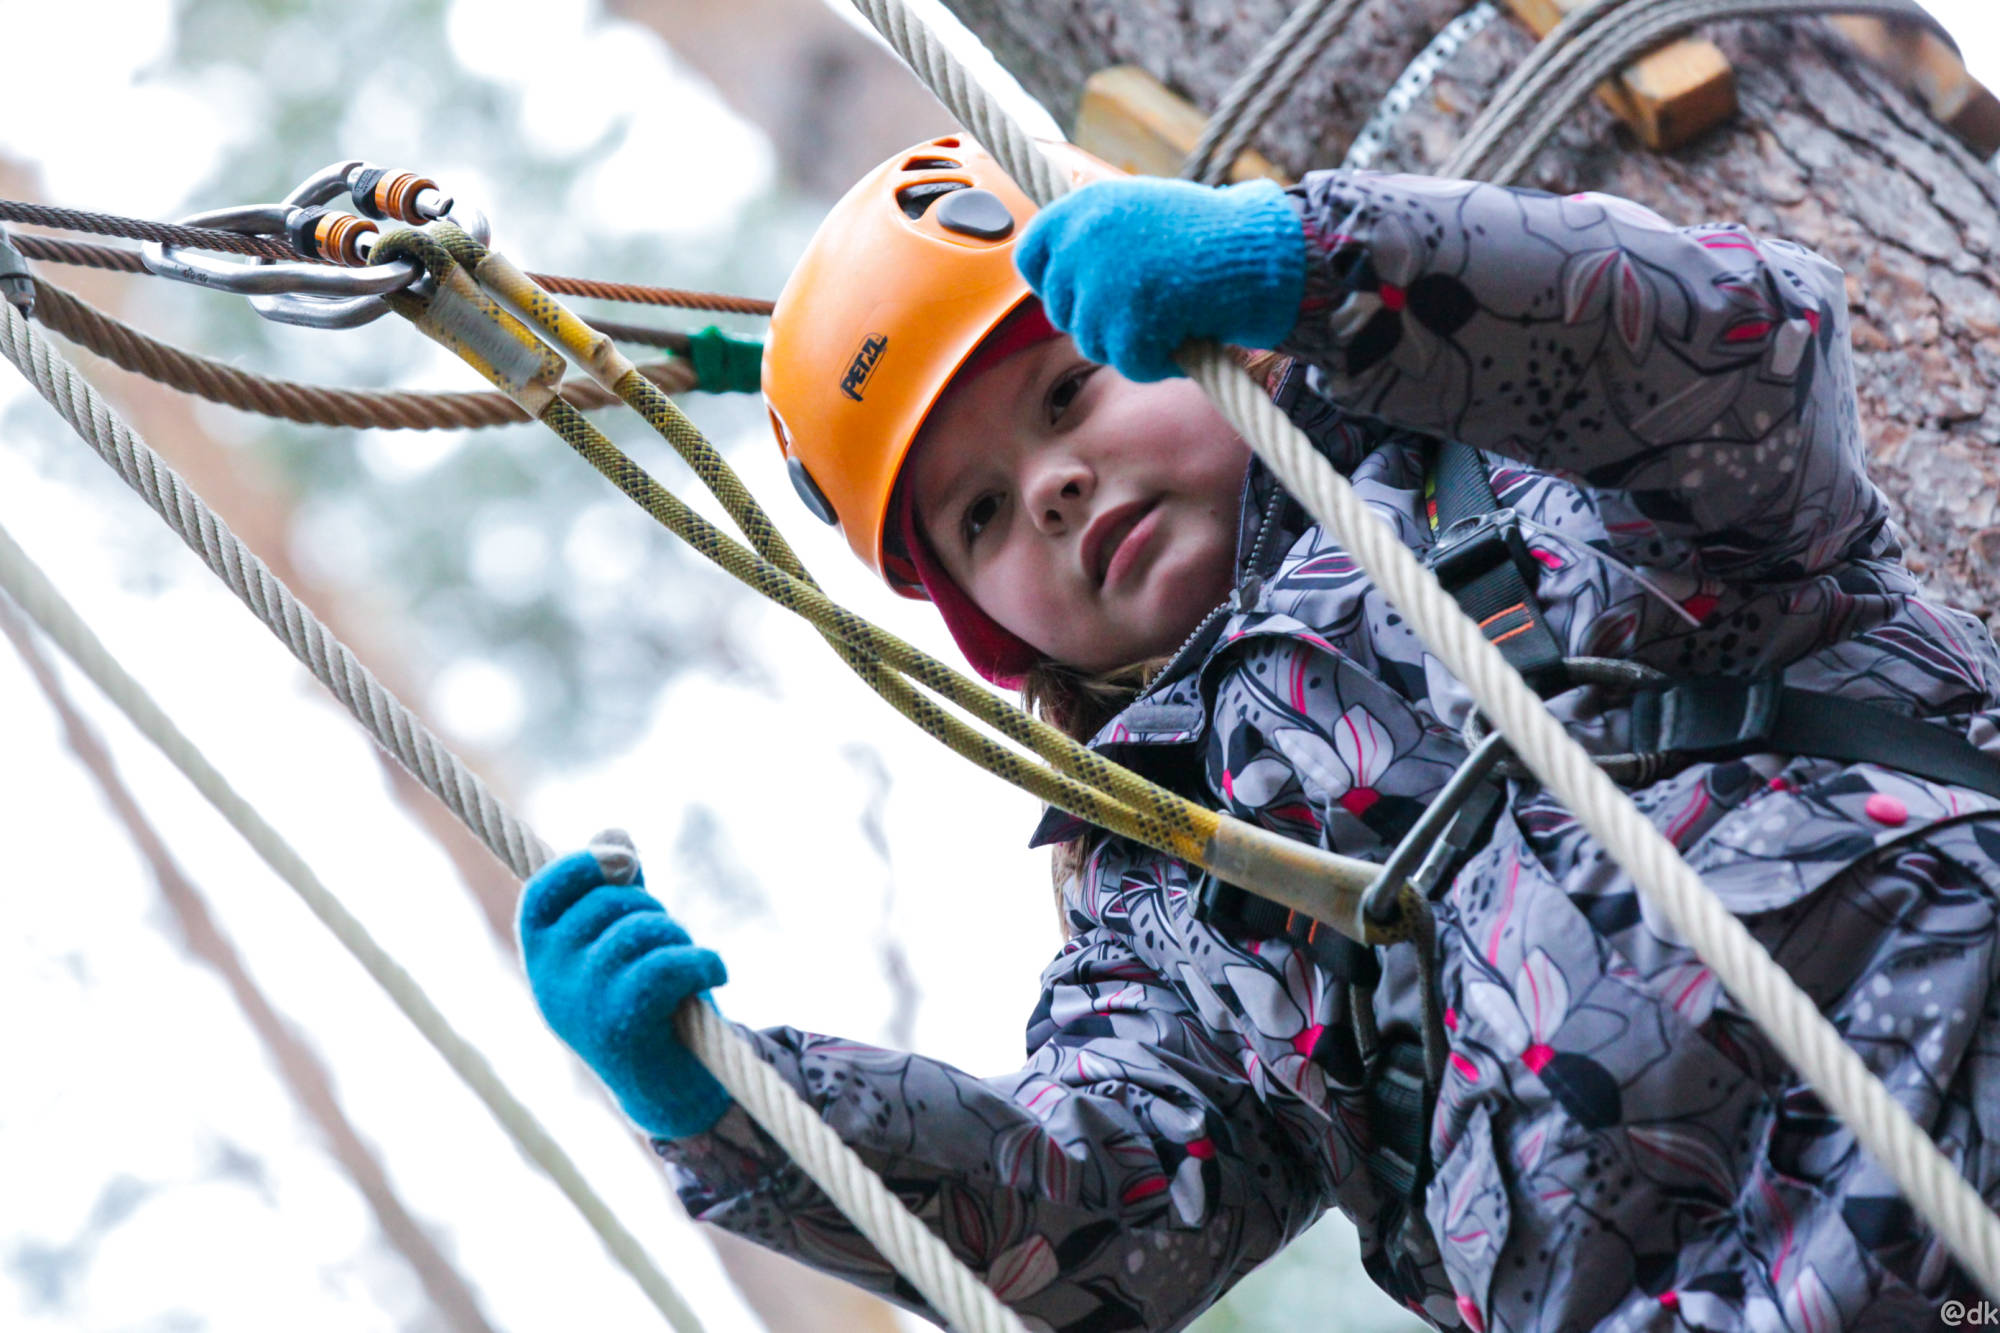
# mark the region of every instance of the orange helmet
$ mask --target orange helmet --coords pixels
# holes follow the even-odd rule
[[[840,528],[856,555],[906,596],[924,594],[885,566],[884,538],[890,501],[900,468],[923,422],[952,379],[982,343],[1031,293],[1014,268],[1012,247],[1036,207],[990,155],[962,133],[919,143],[868,174],[833,207],[816,232],[775,305],[763,355],[762,384],[771,421],[796,490],[819,518]],[[1115,168],[1067,144],[1049,144],[1079,183],[1119,174]]]

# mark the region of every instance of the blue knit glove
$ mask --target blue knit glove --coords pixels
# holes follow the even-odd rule
[[[520,943],[533,994],[549,1027],[591,1067],[638,1126],[663,1140],[684,1138],[710,1129],[731,1104],[731,1097],[676,1035],[671,1017],[683,999],[726,982],[726,970],[717,953],[693,946],[687,934],[643,888],[641,876],[628,885],[610,883],[597,855],[586,850],[550,862],[525,884],[519,916]]]
[[[1280,185],[1266,179],[1219,189],[1180,180],[1138,178],[1093,183],[1051,204],[1034,219],[1017,246],[1016,261],[1022,275],[1041,298],[1051,324],[1070,335],[1083,355],[1140,382],[1181,375],[1171,355],[1184,341],[1200,337],[1257,348],[1275,348],[1294,327],[1304,290],[1306,251],[1303,225]]]

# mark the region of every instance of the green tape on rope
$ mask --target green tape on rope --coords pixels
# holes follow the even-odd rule
[[[695,369],[698,387],[701,391],[715,393],[733,392],[754,393],[761,388],[762,343],[751,340],[731,337],[713,325],[691,335],[688,355]]]

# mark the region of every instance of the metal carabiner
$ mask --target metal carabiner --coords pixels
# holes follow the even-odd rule
[[[1672,679],[1664,672],[1630,660],[1589,657],[1564,658],[1562,667],[1570,688],[1593,686],[1628,694],[1637,690],[1664,685]],[[1593,755],[1591,761],[1618,785],[1641,786],[1657,780],[1674,761],[1671,755],[1626,753]],[[1460,734],[1466,749],[1474,751],[1495,734],[1486,719],[1475,706],[1468,714]],[[1509,778],[1532,778],[1532,773],[1517,759],[1509,757],[1498,766],[1499,775]]]
[[[1426,893],[1442,871],[1444,859],[1439,852],[1461,850],[1469,833],[1461,829],[1458,841],[1447,835],[1462,810],[1473,803],[1507,750],[1506,738],[1497,731],[1484,736],[1428,804],[1414,825],[1405,833],[1362,896],[1363,918],[1379,926],[1395,922],[1401,889],[1407,881]],[[1486,808],[1479,806],[1479,822],[1483,822]]]
[[[407,288],[423,275],[419,266],[407,260],[359,269],[304,262],[279,262],[256,258],[245,264],[149,242],[141,250],[142,262],[155,274],[249,297],[258,314],[274,321],[320,328],[353,328],[367,323],[390,311],[379,295]],[[209,210],[181,220],[183,225],[204,226],[256,235],[283,235],[287,218],[298,209],[293,204],[266,204]]]
[[[252,296],[299,292],[323,296],[376,296],[406,287],[417,275],[417,266],[409,261],[364,268],[346,268],[311,262],[278,262],[254,257],[248,262],[237,262],[150,241],[142,247],[142,260],[153,273],[217,290]],[[296,206],[283,203],[233,206],[196,213],[180,220],[180,225],[211,228],[253,235],[284,236],[285,222]]]
[[[390,310],[380,296],[409,288],[425,279],[421,266],[409,260],[351,266],[255,259],[240,263],[158,243],[148,243],[141,248],[141,260],[151,272],[185,282],[248,296],[258,315],[276,322],[319,328],[353,328],[373,321]],[[319,206],[345,191],[358,197],[357,181],[390,175],[359,159],[331,164],[314,173],[276,204],[246,205],[205,211],[181,220],[183,225],[209,227],[256,235],[287,236],[288,224],[300,223],[301,211]],[[454,201],[429,183],[400,173],[392,178],[401,220],[450,216]],[[484,245],[491,234],[487,219],[477,210],[469,210],[459,224]],[[348,216],[347,221],[372,230],[373,225]],[[381,213],[372,203],[364,211]]]
[[[336,299],[295,292],[251,297],[251,304],[260,316],[278,323],[326,329],[357,328],[388,313],[388,305],[370,294]],[[284,203],[297,208],[320,206],[344,192],[364,211],[380,215],[380,209],[367,206],[362,195],[373,192],[362,183],[371,175],[385,175],[363,159],[335,162],[313,174],[287,195]],[[462,217],[455,213],[455,201],[432,186],[413,191],[403,220],[451,218],[483,246],[490,240],[490,224],[482,211],[468,208]],[[388,290],[401,290],[421,285],[427,278],[419,269],[414,279]],[[410,260],[379,266],[386,270],[406,265],[417,267]]]

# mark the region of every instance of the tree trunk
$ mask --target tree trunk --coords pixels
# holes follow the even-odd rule
[[[1554,191],[1601,190],[1641,201],[1673,221],[1736,220],[1816,249],[1847,272],[1860,400],[1873,475],[1889,496],[1908,539],[1910,563],[1943,598],[2000,624],[2000,268],[2000,180],[1885,77],[1859,61],[1821,20],[1719,25],[1709,31],[1736,69],[1741,112],[1735,120],[1670,156],[1645,152],[1594,99],[1584,104],[1520,183]],[[1107,65],[1138,64],[1203,107],[1210,107],[1288,9],[1278,0],[947,0],[952,9],[1062,122],[1072,122],[1084,78]],[[1336,164],[1391,82],[1442,26],[1466,7],[1464,0],[1371,0],[1336,40],[1254,145],[1291,173]],[[1497,83],[1532,47],[1526,29],[1506,17],[1486,28],[1448,63],[1434,89],[1403,120],[1380,167],[1425,172],[1444,159]]]
[[[819,0],[609,0],[612,11],[652,29],[691,67],[710,81],[726,104],[765,133],[777,154],[782,179],[830,202],[881,160],[927,134],[949,130],[952,117],[882,44]]]

